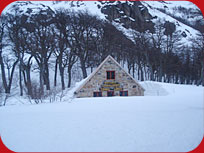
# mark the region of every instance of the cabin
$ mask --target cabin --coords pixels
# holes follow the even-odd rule
[[[101,97],[122,96],[144,96],[144,88],[128,73],[123,69],[120,65],[113,57],[109,55],[99,66],[94,72],[89,75],[81,86],[75,91],[75,95],[77,98],[90,97]]]

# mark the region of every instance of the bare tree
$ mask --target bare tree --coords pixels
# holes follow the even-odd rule
[[[44,93],[43,86],[45,83],[47,91],[48,90],[50,90],[49,70],[49,59],[51,56],[54,50],[55,42],[55,32],[54,28],[55,28],[53,21],[53,12],[50,10],[39,10],[41,11],[35,14],[30,17],[30,22],[28,23],[28,27],[27,29],[30,33],[29,39],[27,43],[29,47],[30,53],[35,59],[36,60],[40,70],[40,87],[42,95]]]
[[[14,73],[16,66],[19,61],[19,57],[17,56],[16,60],[15,58],[14,60],[11,65],[12,65],[11,72],[9,71],[9,75],[10,74],[6,80],[6,76],[5,71],[4,61],[2,56],[3,48],[3,40],[4,36],[5,32],[4,34],[4,29],[9,26],[8,19],[12,16],[8,15],[7,15],[5,19],[5,17],[1,17],[1,24],[0,22],[1,26],[1,35],[0,42],[1,40],[0,49],[0,60],[2,75],[2,79],[5,91],[5,93],[11,94],[10,93],[11,87]],[[18,50],[16,46],[15,48],[13,48],[14,53],[15,51],[15,55],[17,55],[17,50]],[[12,31],[8,31],[10,32]],[[10,34],[12,33],[8,33]],[[10,68],[8,69],[10,70]]]
[[[62,90],[66,89],[65,88],[64,77],[64,71],[67,66],[68,68],[68,87],[70,87],[71,83],[71,71],[72,67],[77,60],[75,53],[74,55],[75,47],[77,46],[73,46],[73,42],[71,40],[71,36],[72,30],[70,20],[70,12],[67,10],[58,10],[56,14],[55,21],[56,27],[57,29],[56,44],[55,56],[57,57],[56,62],[55,72],[57,72],[57,64],[59,64],[59,68],[61,79]],[[55,80],[56,78],[56,73],[55,75]]]
[[[192,49],[196,63],[196,67],[198,68],[199,78],[200,78],[197,83],[198,85],[201,84],[204,86],[204,33],[199,33],[196,38],[191,39],[192,43]]]
[[[72,30],[71,37],[72,45],[76,46],[75,47],[74,51],[75,53],[79,58],[79,59],[81,66],[83,77],[84,78],[88,77],[87,76],[87,73],[86,68],[87,68],[86,64],[89,56],[93,53],[92,47],[95,40],[95,38],[97,35],[97,31],[99,22],[96,21],[98,21],[97,16],[90,15],[88,12],[76,12],[78,13],[73,13],[71,17],[71,24]]]

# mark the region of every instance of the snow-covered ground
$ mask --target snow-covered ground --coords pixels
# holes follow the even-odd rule
[[[69,101],[48,104],[30,105],[21,105],[0,107],[0,134],[6,146],[11,149],[18,152],[31,151],[118,151],[122,151],[126,152],[130,151],[168,151],[187,152],[197,147],[203,138],[203,129],[204,115],[203,96],[204,88],[190,85],[177,85],[145,81],[140,84],[146,89],[145,96],[137,97],[119,97],[97,98],[75,98]],[[69,99],[70,95],[66,98]]]

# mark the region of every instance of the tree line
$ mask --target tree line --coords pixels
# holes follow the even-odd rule
[[[87,78],[87,69],[91,69],[95,68],[110,54],[120,63],[137,79],[142,81],[147,80],[180,84],[189,84],[204,85],[203,73],[204,45],[204,33],[200,32],[196,37],[191,39],[187,45],[182,44],[182,35],[177,32],[175,24],[170,22],[163,23],[159,20],[155,25],[153,30],[139,32],[132,30],[132,40],[128,39],[127,36],[110,22],[102,19],[85,11],[80,11],[76,12],[64,9],[59,9],[54,12],[50,9],[46,9],[29,15],[17,13],[9,14],[2,14],[0,17],[0,55],[1,77],[0,86],[2,86],[5,93],[9,94],[11,90],[14,73],[18,73],[18,81],[21,97],[24,93],[23,87],[27,88],[25,93],[34,99],[44,95],[44,85],[48,91],[52,88],[50,78],[53,77],[53,85],[54,87],[61,83],[61,89],[70,88],[72,79],[72,69],[75,64],[79,62],[83,78]],[[31,72],[32,68],[38,70],[39,74],[39,86],[35,87],[32,81]],[[54,76],[50,76],[49,72],[50,68],[50,64],[54,64]],[[58,72],[60,76],[60,83],[57,80]],[[65,76],[68,77],[68,82],[65,82]],[[9,59],[7,53],[13,55]]]

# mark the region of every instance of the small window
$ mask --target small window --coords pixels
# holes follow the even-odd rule
[[[107,91],[107,96],[110,97],[114,96],[114,91]]]
[[[136,85],[133,85],[133,88],[136,88]]]
[[[107,71],[107,78],[108,80],[113,79],[115,79],[115,71]]]
[[[120,91],[120,96],[128,96],[128,91]]]
[[[93,96],[96,97],[102,97],[102,92],[93,92]]]

